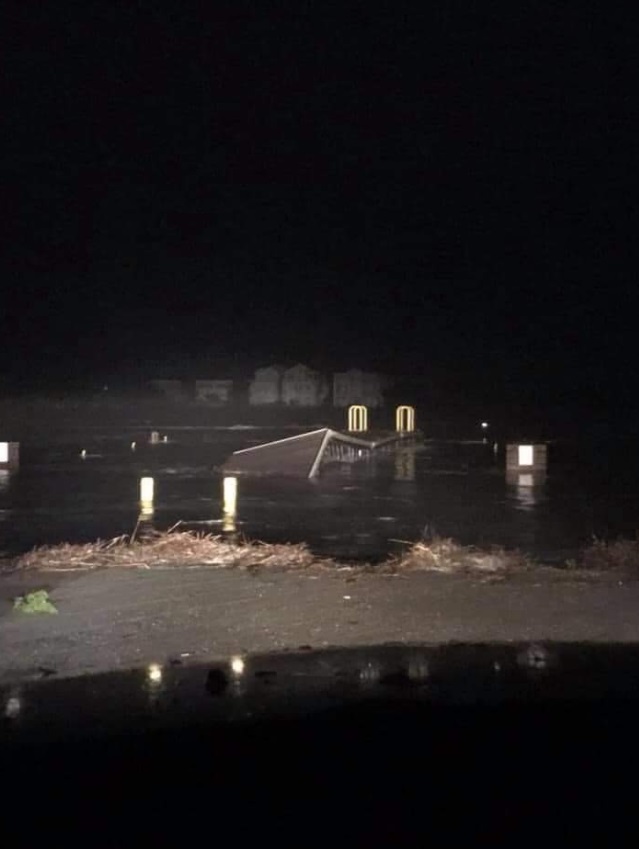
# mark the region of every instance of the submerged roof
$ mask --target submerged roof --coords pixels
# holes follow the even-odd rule
[[[327,455],[330,446],[339,443],[371,449],[375,446],[373,442],[340,433],[329,428],[321,428],[316,430],[251,447],[234,452],[222,467],[224,473],[275,474],[303,477],[314,477],[318,472],[322,461]]]

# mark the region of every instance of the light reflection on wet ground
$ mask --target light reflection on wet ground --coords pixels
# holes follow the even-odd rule
[[[26,733],[31,744],[41,734],[71,738],[100,734],[108,730],[158,727],[188,720],[190,727],[196,718],[236,720],[260,716],[312,715],[328,707],[358,704],[367,699],[406,699],[432,705],[458,705],[543,704],[546,708],[569,701],[573,709],[582,704],[623,699],[628,704],[637,702],[635,674],[638,658],[636,645],[539,642],[535,643],[454,644],[438,646],[371,646],[235,656],[204,665],[173,657],[167,664],[153,663],[144,668],[67,678],[50,677],[0,688],[0,708],[4,722],[0,729],[0,739],[9,740]]]
[[[614,459],[593,452],[596,463],[565,462],[559,449],[551,457],[548,479],[541,487],[530,487],[525,479],[512,486],[505,481],[502,456],[494,456],[492,446],[431,443],[414,450],[404,448],[375,460],[335,469],[318,480],[241,479],[239,486],[237,530],[248,537],[272,541],[306,541],[316,550],[339,557],[377,558],[425,535],[451,536],[467,544],[516,546],[549,560],[566,558],[593,536],[634,535],[639,507],[639,477],[628,466],[628,455],[621,452]],[[43,446],[23,446],[19,473],[0,473],[0,550],[15,552],[40,544],[108,538],[133,531],[138,517],[138,485],[142,475],[156,478],[155,527],[166,528],[180,521],[215,532],[222,528],[222,479],[216,469],[233,450],[282,435],[269,430],[167,429],[168,442],[150,446],[147,432],[113,433],[106,431],[72,434]]]

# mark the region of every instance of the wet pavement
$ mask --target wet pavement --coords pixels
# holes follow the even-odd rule
[[[63,676],[167,663],[176,658],[188,663],[237,654],[298,649],[301,645],[316,648],[394,643],[488,642],[553,640],[558,641],[639,642],[639,582],[625,583],[605,577],[582,580],[546,569],[500,581],[427,573],[390,577],[378,575],[263,573],[211,569],[115,570],[57,575],[33,573],[0,577],[0,643],[2,650],[0,680],[6,681],[50,675]],[[12,610],[14,595],[46,587],[59,614],[26,615]]]

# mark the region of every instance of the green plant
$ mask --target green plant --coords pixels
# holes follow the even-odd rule
[[[49,593],[45,590],[37,590],[26,595],[17,597],[14,602],[14,609],[23,613],[33,614],[34,613],[42,613],[57,614],[58,610],[49,599]]]

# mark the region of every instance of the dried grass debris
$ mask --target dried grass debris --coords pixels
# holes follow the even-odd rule
[[[235,540],[216,535],[185,530],[174,530],[161,533],[156,532],[134,540],[125,535],[109,540],[83,544],[63,544],[38,547],[16,558],[12,568],[57,571],[75,571],[114,567],[129,568],[186,567],[205,566],[221,568],[271,568],[304,569],[310,567],[331,567],[335,565],[331,559],[314,556],[305,544],[270,544],[257,541]]]

